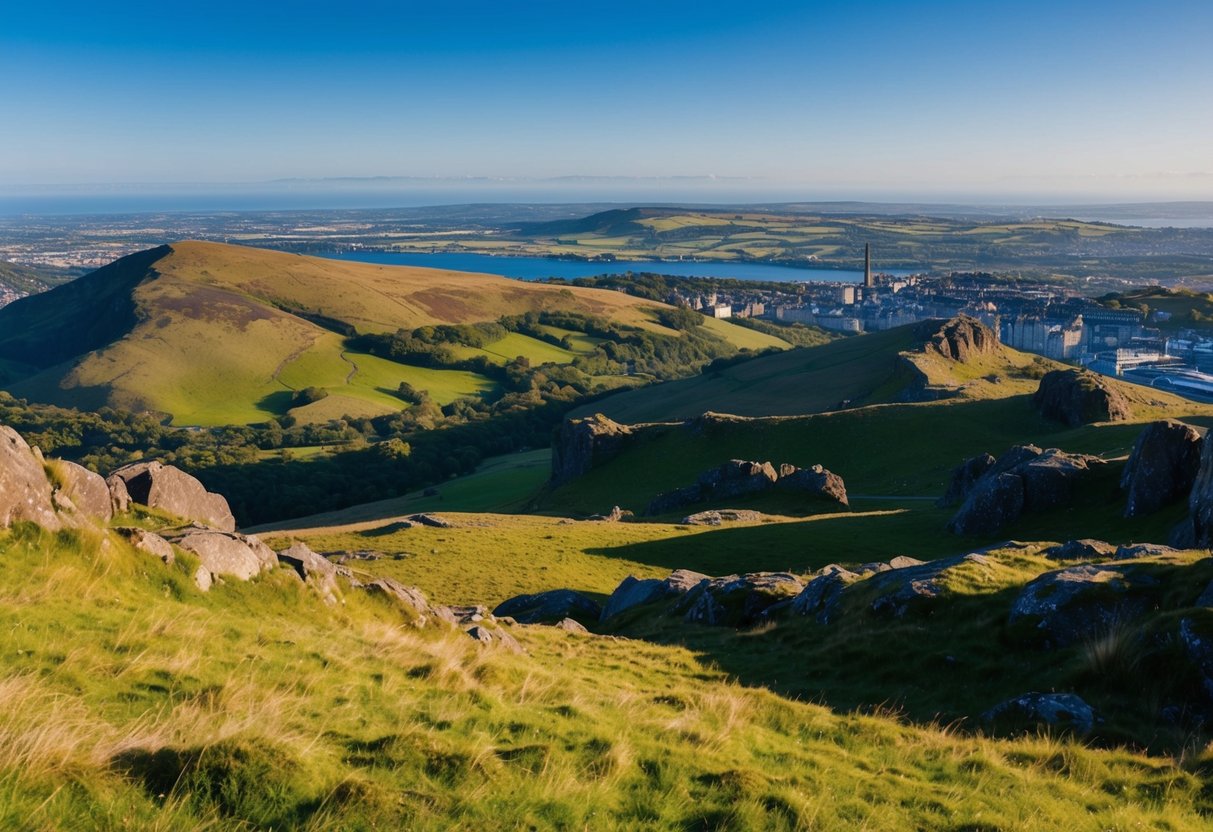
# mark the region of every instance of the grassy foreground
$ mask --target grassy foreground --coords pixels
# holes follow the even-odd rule
[[[330,611],[282,571],[249,584],[224,583],[203,596],[188,581],[189,562],[166,568],[91,530],[53,535],[25,526],[0,536],[0,654],[5,658],[0,719],[0,826],[10,829],[448,829],[452,828],[629,829],[1204,829],[1213,804],[1208,782],[1213,760],[1206,752],[1174,761],[1043,737],[996,740],[903,723],[891,716],[838,713],[741,685],[685,648],[536,628],[514,629],[529,653],[516,656],[483,649],[461,633],[418,630],[394,610],[347,591],[344,605]]]

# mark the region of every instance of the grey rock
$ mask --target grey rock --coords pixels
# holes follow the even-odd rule
[[[890,569],[899,569],[921,565],[925,562],[909,556],[896,556],[888,561]]]
[[[569,589],[557,589],[535,594],[520,595],[503,602],[492,611],[495,616],[508,616],[523,624],[546,623],[555,623],[567,617],[585,621],[597,621],[603,611],[596,602],[582,594]]]
[[[1085,560],[1090,561],[1107,559],[1113,556],[1117,549],[1113,544],[1093,539],[1075,539],[1044,550],[1042,554],[1052,560]]]
[[[779,489],[806,493],[816,498],[834,501],[843,506],[850,507],[844,481],[841,477],[818,464],[803,469],[787,463],[780,466],[778,479],[775,486]]]
[[[982,719],[987,722],[1005,721],[1015,724],[1043,724],[1071,730],[1081,734],[1089,733],[1096,725],[1096,714],[1089,704],[1075,694],[1030,692],[1001,703],[982,714]]]
[[[803,590],[793,599],[790,609],[792,614],[802,616],[813,616],[818,623],[827,624],[835,619],[843,592],[848,586],[861,579],[859,575],[844,568],[832,565],[808,582]]]
[[[1189,516],[1173,533],[1170,543],[1181,548],[1208,548],[1213,546],[1213,441],[1203,441],[1200,463],[1188,500]]]
[[[204,566],[199,566],[195,571],[193,578],[196,586],[203,592],[207,592],[212,587],[214,580],[211,572]]]
[[[472,624],[480,622],[486,619],[489,614],[487,607],[480,605],[448,605],[447,607],[454,619],[455,623],[462,625]]]
[[[960,509],[948,524],[948,530],[959,535],[986,535],[995,533],[1016,520],[1023,514],[1024,494],[1023,479],[1011,473],[1001,473],[991,478],[984,478],[973,490]]]
[[[391,578],[379,578],[365,583],[355,581],[350,583],[352,587],[361,589],[370,595],[385,598],[414,616],[418,627],[434,622],[442,622],[453,624],[457,622],[456,616],[449,608],[431,605],[426,596],[418,588],[405,585]]]
[[[565,421],[557,430],[553,444],[551,485],[560,486],[586,473],[597,465],[614,456],[622,449],[633,432],[631,427],[617,423],[600,413],[588,418]]]
[[[1153,606],[1158,581],[1128,565],[1082,564],[1044,573],[1026,585],[1013,603],[1008,622],[1011,628],[1049,647],[1061,647],[1104,634],[1137,618]]]
[[[0,528],[6,528],[19,521],[31,522],[50,530],[58,530],[63,525],[54,508],[52,486],[46,474],[43,461],[18,433],[8,426],[0,426]]]
[[[670,594],[684,595],[694,589],[705,581],[709,580],[709,576],[695,571],[683,569],[676,569],[662,583]]]
[[[191,530],[175,541],[178,546],[197,555],[205,568],[214,575],[232,577],[241,580],[248,580],[264,571],[272,570],[277,564],[277,555],[257,538],[236,533],[211,530]]]
[[[495,647],[513,653],[520,653],[524,652],[520,644],[511,634],[499,629],[491,629],[483,625],[478,624],[466,630],[467,634],[474,640],[483,645]]]
[[[1032,401],[1043,416],[1073,427],[1096,422],[1126,421],[1132,418],[1132,408],[1128,400],[1110,383],[1103,377],[1087,370],[1067,369],[1051,371],[1043,377]]]
[[[132,500],[124,480],[111,474],[105,481],[110,494],[112,515],[129,513]]]
[[[113,507],[109,489],[104,478],[82,466],[66,460],[57,460],[52,463],[56,469],[63,483],[63,489],[78,511],[88,516],[108,522],[113,517]]]
[[[656,579],[638,579],[633,576],[628,576],[619,584],[603,607],[599,620],[604,622],[630,609],[670,597],[672,591],[664,580]]]
[[[1119,546],[1115,551],[1114,560],[1128,560],[1170,554],[1180,551],[1169,546],[1149,543],[1127,544]]]
[[[124,466],[110,476],[123,482],[131,501],[224,531],[231,532],[237,527],[225,497],[208,491],[196,478],[173,466],[165,465],[157,460]]]
[[[410,515],[407,519],[413,523],[429,527],[438,528],[451,528],[452,524],[448,521],[435,515],[423,513]]]
[[[175,561],[175,554],[172,544],[167,540],[159,535],[144,529],[135,527],[120,527],[113,530],[122,537],[135,549],[158,558],[167,565],[172,565]]]
[[[728,522],[759,522],[765,517],[761,512],[749,510],[727,509],[719,510],[712,510],[696,513],[683,518],[680,523],[687,525],[701,525],[718,526]]]
[[[310,549],[306,544],[299,542],[286,549],[279,552],[277,556],[279,562],[292,568],[303,581],[317,591],[326,604],[331,605],[338,603],[337,586],[337,567],[328,560]]]
[[[804,583],[797,577],[788,573],[758,572],[703,579],[676,604],[673,611],[684,616],[685,621],[716,626],[742,626],[758,622],[769,609],[779,603],[790,601],[804,589]]]
[[[588,634],[589,630],[579,622],[571,618],[565,618],[555,624],[555,628],[574,634]]]
[[[983,453],[966,460],[953,470],[945,495],[936,502],[938,507],[948,507],[960,505],[971,491],[975,483],[983,477],[994,465],[996,461],[990,453]]]
[[[1195,428],[1175,420],[1161,420],[1149,424],[1138,437],[1122,475],[1121,486],[1127,493],[1125,516],[1130,517],[1150,514],[1190,494],[1200,466],[1202,446],[1202,436]]]
[[[733,459],[700,474],[695,484],[659,494],[651,501],[646,510],[647,515],[665,514],[698,503],[736,499],[764,493],[776,488],[797,492],[837,505],[848,506],[845,485],[842,478],[818,465],[803,469],[784,463],[777,472],[772,463]]]
[[[977,569],[988,570],[990,566],[988,558],[978,552],[932,561],[876,573],[865,583],[874,589],[875,595],[871,603],[871,609],[874,613],[895,618],[901,618],[912,612],[921,612],[929,609],[934,600],[946,594],[946,588],[943,579],[952,571],[958,569]]]

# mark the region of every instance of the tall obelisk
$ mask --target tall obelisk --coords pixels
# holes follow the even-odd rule
[[[871,266],[871,253],[870,244],[865,244],[865,264],[864,287],[868,289],[874,288],[874,281]]]

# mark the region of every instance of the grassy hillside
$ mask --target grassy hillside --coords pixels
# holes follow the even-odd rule
[[[488,378],[459,370],[407,366],[345,349],[341,332],[386,333],[428,325],[494,321],[504,315],[553,310],[597,316],[659,334],[678,336],[655,319],[656,304],[616,292],[537,285],[490,276],[342,262],[218,244],[185,242],[134,255],[51,292],[17,302],[0,311],[0,358],[37,369],[9,387],[15,394],[35,400],[93,409],[105,405],[170,414],[177,424],[213,425],[261,421],[290,411],[292,392],[308,387],[325,388],[332,398],[295,414],[305,420],[388,413],[407,406],[394,394],[402,381],[429,393],[438,404],[487,392],[495,385]],[[496,364],[522,355],[534,364],[570,361],[576,354],[518,332],[479,350]],[[739,347],[758,348],[787,345],[770,336],[715,321],[707,323],[712,332]]]
[[[483,649],[462,633],[414,629],[400,612],[350,590],[339,608],[327,608],[282,570],[250,584],[224,583],[205,595],[192,588],[186,560],[167,568],[91,531],[49,535],[25,528],[0,534],[0,656],[5,713],[0,718],[0,826],[13,829],[447,829],[453,828],[732,829],[1201,829],[1206,825],[1208,753],[1192,752],[1179,761],[1041,736],[997,740],[899,719],[883,711],[866,716],[797,701],[761,686],[743,685],[698,648],[572,635],[548,628],[514,628],[525,656]],[[744,641],[751,653],[766,654],[777,632]]]
[[[684,419],[711,411],[747,416],[799,415],[897,399],[911,382],[898,358],[905,352],[933,387],[957,389],[964,398],[998,398],[1034,391],[1043,372],[1061,365],[999,345],[992,354],[975,356],[963,364],[922,350],[922,330],[918,323],[894,329],[760,357],[695,377],[619,394],[576,411],[576,417],[600,412],[615,420],[630,423]]]

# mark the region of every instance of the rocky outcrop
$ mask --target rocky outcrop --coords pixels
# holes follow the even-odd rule
[[[1088,733],[1095,727],[1096,715],[1091,706],[1075,694],[1030,692],[1001,703],[982,714],[982,721],[1006,724],[1012,726],[1047,725],[1084,734]]]
[[[1165,545],[1149,543],[1129,543],[1117,547],[1112,558],[1116,560],[1128,560],[1172,554],[1179,550]]]
[[[760,522],[765,516],[760,512],[750,510],[720,509],[695,513],[682,518],[681,523],[687,525],[696,525],[719,526],[724,523],[745,522]]]
[[[703,502],[731,500],[766,493],[776,488],[796,492],[837,505],[848,506],[846,491],[842,478],[818,465],[803,469],[784,463],[777,471],[771,463],[733,459],[700,474],[695,484],[660,494],[652,500],[646,510],[647,515],[664,514]]]
[[[548,623],[553,624],[565,618],[571,618],[583,622],[593,622],[599,619],[603,610],[596,602],[582,594],[570,589],[558,589],[534,594],[519,595],[500,604],[492,611],[495,617],[509,617],[522,624]]]
[[[996,533],[1026,513],[1044,512],[1069,505],[1080,487],[1106,463],[1097,457],[1080,454],[1069,454],[1057,449],[1042,450],[1030,445],[1014,447],[1001,457],[973,484],[960,508],[948,524],[948,530],[961,535],[983,535]]]
[[[193,553],[200,559],[202,566],[214,575],[244,580],[248,580],[263,572],[275,568],[279,560],[274,552],[257,538],[236,533],[204,529],[198,529],[189,531],[174,541],[179,547]]]
[[[803,590],[804,585],[800,579],[788,573],[759,572],[704,579],[685,595],[674,608],[675,613],[683,616],[685,622],[714,626],[726,626],[737,627],[755,623],[774,606],[789,603]]]
[[[35,452],[16,431],[6,426],[0,426],[0,528],[9,527],[13,522],[23,521],[32,522],[51,530],[58,530],[62,523],[55,511],[51,484],[46,474],[41,455]]]
[[[127,465],[114,472],[109,479],[121,481],[130,501],[169,513],[222,531],[231,532],[237,527],[225,497],[208,491],[196,478],[175,467],[155,461]],[[123,501],[119,492],[115,497],[115,504]]]
[[[1199,467],[1188,498],[1189,517],[1172,533],[1171,544],[1180,548],[1213,548],[1213,441],[1203,441]]]
[[[1053,560],[1080,560],[1091,561],[1104,560],[1112,557],[1118,548],[1110,543],[1093,539],[1076,539],[1046,549],[1041,553],[1047,558]]]
[[[794,615],[814,617],[818,623],[827,624],[834,620],[845,589],[856,581],[861,580],[861,576],[838,565],[832,564],[823,569],[805,585],[804,589],[793,599],[789,611]]]
[[[332,562],[313,551],[305,543],[297,543],[277,554],[279,562],[292,568],[303,582],[315,589],[325,603],[331,606],[338,603],[337,586],[337,568]]]
[[[988,453],[983,453],[966,460],[953,470],[945,495],[936,502],[938,507],[949,507],[960,505],[972,490],[974,486],[996,463],[995,457]]]
[[[1104,565],[1083,564],[1045,573],[1025,585],[1013,604],[1008,621],[1011,632],[1048,647],[1061,647],[1105,634],[1132,621],[1153,607],[1159,583],[1143,571],[1127,565]]]
[[[53,464],[62,484],[62,489],[77,511],[85,515],[108,522],[113,517],[113,507],[109,489],[104,478],[98,474],[78,464],[65,460],[56,460]]]
[[[355,580],[350,580],[350,586],[355,589],[362,589],[369,595],[384,598],[407,612],[414,620],[417,626],[423,626],[431,622],[442,622],[453,625],[457,623],[457,619],[451,610],[447,607],[431,605],[426,596],[418,588],[405,585],[391,578],[380,578],[366,583]]]
[[[924,322],[915,330],[915,336],[923,342],[922,351],[928,353],[935,353],[949,360],[964,363],[978,356],[988,355],[997,351],[999,344],[998,336],[987,326],[976,319],[966,315],[959,315],[941,324],[938,320]]]
[[[135,549],[158,558],[167,565],[172,565],[175,561],[175,554],[172,544],[167,540],[159,535],[144,529],[135,527],[119,527],[114,531],[122,537]]]
[[[599,464],[617,454],[624,446],[634,430],[629,426],[617,423],[600,413],[588,418],[567,420],[556,431],[553,443],[551,485],[560,486],[586,473]]]
[[[638,579],[633,576],[626,577],[614,591],[603,608],[599,620],[604,622],[630,609],[659,601],[684,595],[706,580],[708,576],[688,570],[677,570],[665,579]]]
[[[874,614],[900,619],[911,613],[920,613],[928,610],[933,603],[948,592],[947,581],[950,574],[958,570],[989,570],[991,562],[981,553],[970,553],[964,555],[909,565],[876,573],[865,582],[865,588],[870,587],[874,594],[870,607]]]
[[[1121,488],[1126,491],[1127,499],[1124,515],[1128,517],[1150,514],[1188,495],[1195,481],[1201,462],[1202,437],[1195,428],[1175,420],[1161,420],[1149,424],[1138,437],[1122,475]]]
[[[1132,408],[1127,398],[1102,376],[1086,370],[1067,369],[1051,371],[1044,376],[1032,400],[1034,405],[1044,417],[1075,427],[1096,422],[1125,421],[1132,418]]]

